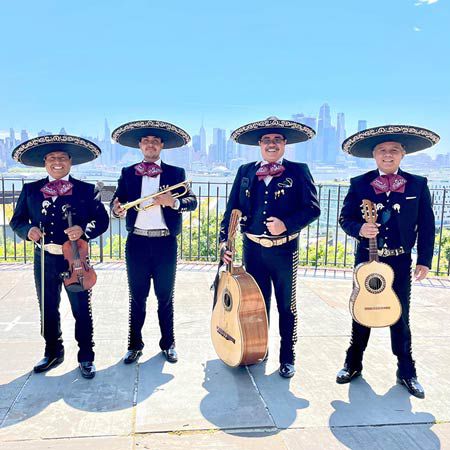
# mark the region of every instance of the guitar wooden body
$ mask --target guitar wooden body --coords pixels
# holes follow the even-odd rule
[[[350,302],[350,311],[355,321],[367,327],[386,327],[395,324],[400,318],[402,311],[401,305],[399,300],[392,288],[394,277],[394,273],[391,267],[387,264],[376,261],[372,261],[359,264],[355,269],[354,276],[354,290]]]
[[[232,272],[227,271],[221,272],[217,293],[217,301],[212,313],[211,326],[211,335],[214,348],[220,359],[229,366],[233,367],[258,363],[264,358],[267,352],[268,340],[268,322],[265,304],[261,291],[254,278],[241,267],[233,267]]]

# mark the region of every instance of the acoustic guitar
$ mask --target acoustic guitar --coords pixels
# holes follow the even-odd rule
[[[211,325],[211,337],[216,353],[223,362],[232,367],[254,364],[259,362],[266,356],[268,343],[268,322],[266,308],[263,296],[259,287],[253,277],[241,266],[234,266],[232,260],[220,274],[217,290],[217,300],[212,312]],[[226,248],[234,252],[236,231],[241,214],[240,210],[233,210],[231,214]]]
[[[369,327],[386,327],[395,324],[400,318],[402,311],[400,302],[392,287],[394,279],[394,273],[391,267],[384,263],[379,262],[376,238],[369,238],[369,261],[360,264],[355,268],[354,275],[354,286],[350,301],[350,311],[355,321],[364,326]],[[376,223],[377,217],[376,209],[373,203],[369,200],[364,199],[362,205],[362,210],[365,221],[369,223]]]

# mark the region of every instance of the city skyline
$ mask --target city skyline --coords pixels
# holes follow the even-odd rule
[[[129,4],[100,0],[61,4],[55,0],[23,1],[19,3],[5,2],[2,6],[2,25],[0,29],[3,63],[0,72],[0,130],[51,130],[56,133],[63,126],[72,134],[101,135],[105,117],[112,128],[122,123],[143,118],[153,118],[176,123],[195,136],[202,121],[209,134],[213,128],[232,130],[243,124],[275,115],[286,118],[302,112],[306,117],[316,117],[321,104],[327,102],[332,108],[333,123],[338,112],[345,112],[345,124],[349,134],[356,131],[358,120],[363,119],[373,126],[394,123],[418,125],[437,132],[442,138],[435,151],[447,153],[450,141],[450,60],[446,57],[450,52],[450,3],[442,0],[416,0],[364,2],[357,0],[306,2],[286,1],[275,7],[273,3],[250,0],[243,2],[231,0],[225,4],[202,1],[192,3],[175,0],[169,4],[136,0]]]
[[[339,170],[344,167],[363,168],[370,166],[370,160],[363,160],[346,155],[341,149],[341,144],[351,133],[347,132],[346,117],[344,112],[334,112],[328,103],[322,103],[316,115],[306,115],[302,113],[294,113],[288,118],[305,124],[316,130],[315,139],[286,147],[286,158],[329,167],[335,167]],[[206,129],[203,121],[188,145],[181,148],[162,153],[162,158],[167,162],[181,165],[189,170],[201,172],[211,170],[220,172],[226,170],[232,172],[242,164],[259,158],[259,152],[254,147],[238,144],[230,139],[231,130],[220,128]],[[81,133],[83,137],[90,139],[102,148],[102,156],[91,165],[106,170],[122,165],[131,164],[142,157],[139,150],[121,146],[111,140],[111,128],[106,117],[103,124],[103,131],[95,136]],[[10,157],[12,148],[35,136],[28,130],[20,130],[9,129],[9,135],[0,139],[0,172],[18,166]],[[417,161],[424,165],[450,167],[450,152],[439,154],[432,161],[430,149],[419,156],[414,154],[413,161]],[[54,133],[65,134],[70,133],[70,128],[62,127],[59,131],[41,130],[37,132],[38,136]],[[357,119],[356,127],[358,131],[372,126],[366,119]]]

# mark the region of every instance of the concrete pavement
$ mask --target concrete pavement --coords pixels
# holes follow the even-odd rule
[[[159,351],[156,300],[152,294],[149,300],[144,336],[146,346],[139,364],[127,366],[121,360],[127,348],[128,300],[126,276],[122,263],[98,265],[98,283],[94,289],[93,306],[97,376],[92,380],[82,379],[77,368],[74,323],[67,298],[63,296],[61,308],[66,354],[64,364],[44,374],[35,374],[30,370],[43,354],[43,341],[39,334],[39,319],[31,266],[0,264],[0,449],[110,449],[266,449],[450,449],[450,353],[448,349],[450,314],[450,280],[428,280],[413,287],[412,311],[413,349],[420,380],[426,390],[426,399],[411,398],[404,388],[395,384],[396,363],[390,349],[389,329],[374,330],[365,356],[363,377],[343,386],[335,384],[336,371],[341,368],[350,333],[348,302],[351,286],[351,272],[300,270],[298,283],[299,339],[297,346],[296,376],[290,380],[283,379],[277,374],[279,342],[275,301],[271,312],[270,355],[266,364],[231,370],[216,357],[209,335],[211,294],[209,290],[214,274],[214,266],[180,263],[175,299],[176,343],[180,359],[177,364],[168,364]]]

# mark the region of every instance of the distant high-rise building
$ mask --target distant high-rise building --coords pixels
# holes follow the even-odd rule
[[[201,157],[206,156],[206,151],[207,147],[206,140],[206,133],[205,129],[203,125],[203,120],[202,123],[199,133],[200,139],[200,147]]]
[[[15,133],[13,128],[10,128],[9,137],[9,141],[10,149],[14,148],[16,145]]]
[[[211,162],[222,164],[226,164],[226,130],[218,128],[213,128],[213,143],[216,147],[216,158]]]
[[[226,144],[226,167],[231,168],[230,164],[231,160],[235,159],[237,155],[236,152],[237,152],[236,145],[235,141],[229,139]]]
[[[326,103],[321,106],[319,113],[317,131],[317,155],[316,160],[330,164],[335,163],[337,155],[337,146],[336,129],[331,124],[330,106]]]
[[[308,164],[312,163],[316,158],[317,145],[316,144],[316,137],[305,142],[295,144],[294,151],[294,156],[295,160],[300,162],[304,162]],[[317,129],[317,121],[315,117],[306,116],[302,113],[298,114],[294,114],[292,117],[293,120],[301,123],[308,126],[316,131]]]
[[[363,130],[367,129],[367,120],[358,120],[358,132]]]
[[[118,159],[116,156],[116,148],[112,145],[111,138],[111,132],[106,117],[104,123],[104,137],[100,144],[101,150],[102,148],[101,162],[103,165],[112,166],[118,163]]]
[[[21,130],[21,134],[20,141],[21,143],[26,141],[29,140],[29,136],[27,130],[23,130],[25,129]]]
[[[60,135],[67,135],[67,133],[64,127],[62,127],[59,132]]]
[[[40,137],[43,136],[47,136],[52,134],[52,132],[44,130],[43,128],[42,130],[38,132],[38,136]]]
[[[341,149],[342,142],[345,140],[346,136],[345,122],[345,118],[344,113],[338,113],[337,116],[337,125],[336,129],[337,147],[338,145],[337,154],[337,159],[340,163],[344,162],[346,158],[345,154]]]

